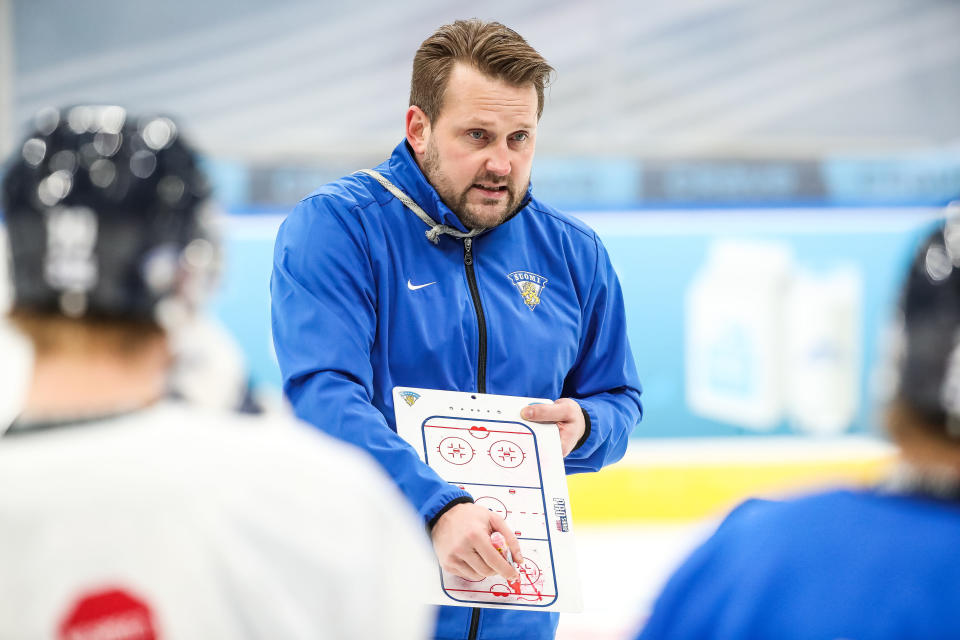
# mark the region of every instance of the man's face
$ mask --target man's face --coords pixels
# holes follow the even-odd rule
[[[445,203],[467,228],[491,228],[503,222],[520,204],[528,188],[536,138],[538,100],[534,85],[516,87],[485,75],[471,66],[457,63],[450,75],[441,112],[429,128],[426,151],[419,160],[423,172]]]

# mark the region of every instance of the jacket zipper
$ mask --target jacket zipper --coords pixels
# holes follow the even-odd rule
[[[464,262],[468,283],[478,322],[479,344],[477,382],[477,391],[485,394],[486,380],[486,324],[475,275],[472,248],[472,238],[464,238]],[[472,612],[468,636],[468,640],[476,640],[478,632],[480,612],[480,608],[474,608]]]
[[[485,319],[477,285],[472,250],[472,238],[464,238],[464,261],[468,283],[476,313],[478,323],[479,337],[478,369],[477,376],[477,392],[486,393],[486,379],[487,337]]]
[[[476,640],[478,631],[480,612],[480,608],[474,608],[472,611],[471,621],[468,636],[468,640]]]

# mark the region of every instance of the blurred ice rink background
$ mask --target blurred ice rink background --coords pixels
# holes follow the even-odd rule
[[[542,1],[363,3],[231,0],[139,2],[116,0],[0,0],[0,149],[12,152],[26,120],[42,106],[98,101],[176,115],[202,150],[226,216],[227,264],[222,292],[211,309],[237,338],[260,390],[276,394],[280,385],[269,334],[268,284],[273,237],[280,220],[298,199],[325,181],[381,161],[401,137],[413,51],[436,26],[462,16],[500,20],[523,34],[558,70],[541,122],[533,180],[540,197],[581,217],[600,232],[622,280],[631,340],[644,385],[645,415],[625,460],[601,473],[570,479],[587,610],[561,620],[560,638],[622,638],[640,623],[662,579],[726,509],[747,495],[792,492],[828,483],[869,482],[883,472],[892,454],[873,429],[871,377],[882,354],[884,326],[914,240],[960,189],[960,3],[955,0],[703,0],[698,2]]]

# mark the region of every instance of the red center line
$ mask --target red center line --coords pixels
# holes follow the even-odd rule
[[[483,429],[473,429],[462,427],[455,427],[435,425],[425,425],[425,428],[432,428],[469,431],[480,433],[503,433],[515,435],[521,435],[533,437],[532,434],[525,432],[515,432],[499,430]]]

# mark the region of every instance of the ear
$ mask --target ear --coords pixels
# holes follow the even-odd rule
[[[406,139],[417,156],[423,155],[426,151],[431,132],[431,125],[429,119],[419,106],[411,105],[406,112],[406,127],[405,131]]]

